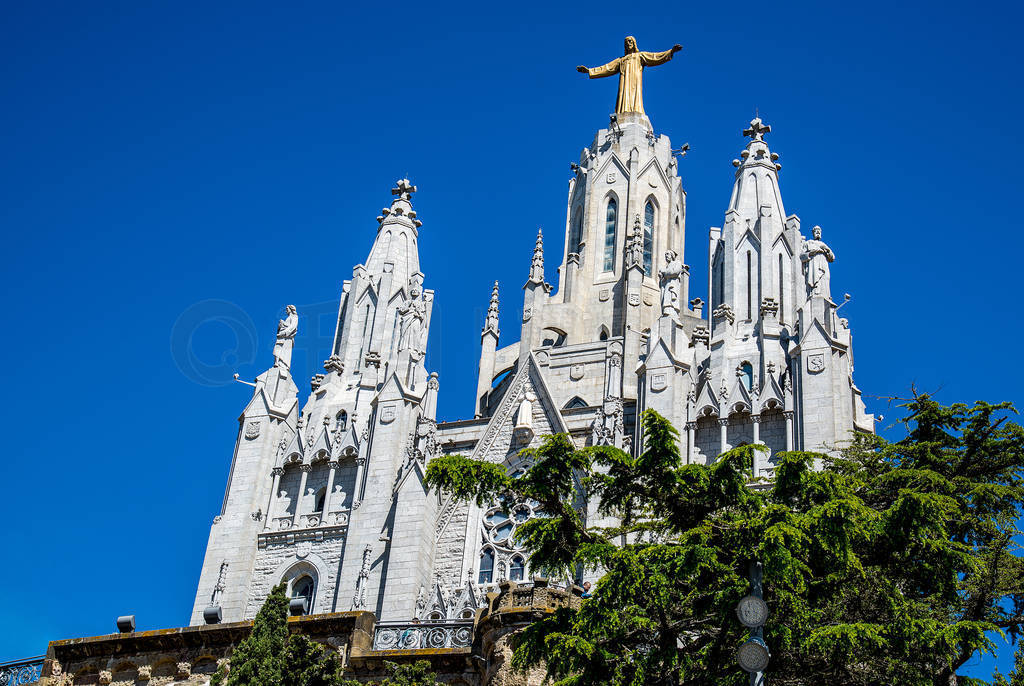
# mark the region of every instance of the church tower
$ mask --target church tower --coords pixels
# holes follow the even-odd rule
[[[817,238],[807,241],[801,233],[799,217],[785,214],[779,184],[779,156],[770,150],[765,138],[772,128],[756,117],[742,134],[751,140],[734,164],[737,172],[723,227],[709,230],[709,354],[702,360],[699,350],[695,358],[700,370],[693,392],[686,424],[690,459],[707,460],[741,443],[765,443],[773,454],[782,450],[832,450],[849,441],[854,430],[873,432],[873,418],[865,413],[859,391],[852,381],[852,352],[848,320],[838,319],[829,288],[829,263],[835,259],[831,250]],[[765,462],[762,473],[769,476],[772,466]]]
[[[297,322],[294,309],[289,306],[289,317],[279,325],[278,345],[275,349],[275,365],[257,377],[253,387],[253,395],[238,419],[239,427],[222,507],[212,524],[191,619],[193,625],[224,616],[229,621],[243,618],[248,602],[248,593],[258,552],[256,541],[271,516],[270,506],[277,490],[276,462],[284,446],[294,439],[298,422],[298,391],[290,372],[291,344]]]
[[[756,117],[743,133],[749,140],[739,158],[723,225],[709,231],[707,299],[691,298],[690,273],[684,259],[686,199],[677,161],[687,151],[656,132],[642,107],[642,69],[667,62],[680,46],[661,53],[643,52],[627,37],[624,56],[598,68],[578,67],[592,78],[619,75],[617,110],[572,167],[566,200],[563,251],[552,255],[550,233],[524,234],[522,312],[519,335],[499,332],[499,307],[508,307],[512,292],[494,282],[482,330],[478,374],[471,417],[437,423],[438,377],[424,366],[434,293],[426,288],[418,252],[420,222],[411,202],[417,187],[399,179],[390,206],[382,210],[368,257],[342,285],[334,340],[323,372],[312,377],[309,396],[299,412],[298,389],[290,374],[291,342],[298,324],[293,307],[279,326],[274,366],[253,382],[253,395],[241,416],[224,505],[212,528],[191,622],[242,620],[254,616],[273,586],[283,582],[298,611],[313,613],[367,610],[383,621],[373,639],[375,649],[425,648],[421,623],[447,622],[444,641],[468,641],[473,614],[502,580],[524,582],[537,573],[515,536],[520,525],[543,514],[530,503],[466,503],[424,488],[425,466],[438,455],[459,454],[501,465],[512,475],[529,468],[530,453],[548,434],[565,433],[578,446],[611,445],[635,454],[644,445],[638,418],[645,408],[656,410],[680,430],[680,452],[688,462],[711,464],[722,452],[742,444],[763,444],[754,473],[770,479],[778,452],[794,449],[828,451],[875,427],[853,382],[852,332],[831,292],[830,271],[835,256],[816,225],[805,238],[798,217],[786,213],[779,190],[779,160],[764,138],[772,129]],[[580,491],[576,504],[593,523],[608,524]],[[558,262],[556,286],[546,280],[551,262]]]
[[[332,354],[311,382],[311,393],[300,414],[297,408],[297,389],[282,361],[256,380],[253,399],[245,409],[223,511],[214,524],[191,621],[201,623],[208,606],[219,606],[226,622],[253,616],[274,584],[285,582],[292,597],[303,597],[310,614],[368,608],[384,618],[395,612],[404,617],[413,611],[419,585],[428,585],[433,551],[431,510],[437,498],[426,494],[422,483],[424,464],[436,447],[437,374],[427,374],[424,361],[433,297],[420,270],[417,244],[420,225],[410,199],[416,188],[403,178],[392,191],[395,200],[379,215],[376,236],[365,265],[356,265],[352,279],[343,283]]]

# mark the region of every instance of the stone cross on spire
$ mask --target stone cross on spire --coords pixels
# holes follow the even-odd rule
[[[410,195],[417,191],[417,187],[411,184],[408,179],[403,178],[398,180],[396,183],[396,187],[391,189],[391,194],[399,196],[400,199],[408,201],[410,200]]]
[[[750,128],[744,130],[742,135],[749,137],[754,141],[763,141],[763,135],[771,132],[771,126],[763,123],[759,117],[755,117],[750,123]]]

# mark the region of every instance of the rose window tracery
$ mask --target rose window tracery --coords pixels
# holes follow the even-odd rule
[[[546,516],[536,502],[526,501],[517,503],[510,507],[495,506],[485,512],[482,523],[484,545],[481,551],[479,568],[478,583],[485,584],[505,580],[521,581],[526,578],[528,566],[526,554],[522,552],[523,546],[515,538],[521,526],[531,519]]]

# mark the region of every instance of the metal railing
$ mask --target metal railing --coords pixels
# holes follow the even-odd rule
[[[376,624],[373,645],[373,650],[408,650],[470,647],[472,640],[473,620],[461,621],[428,622],[418,623],[405,622],[401,623],[391,622]]]
[[[18,686],[34,683],[40,679],[44,656],[38,656],[31,658],[0,663],[0,686]]]

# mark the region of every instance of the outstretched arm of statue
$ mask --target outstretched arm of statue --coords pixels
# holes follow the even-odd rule
[[[588,74],[590,79],[597,78],[601,78],[618,74],[621,58],[616,58],[615,60],[599,67],[592,68],[588,68],[582,65],[577,67],[577,71]]]
[[[682,49],[682,45],[676,44],[671,49],[661,52],[651,52],[641,51],[641,58],[643,66],[654,66],[662,64],[672,59],[673,55]]]

